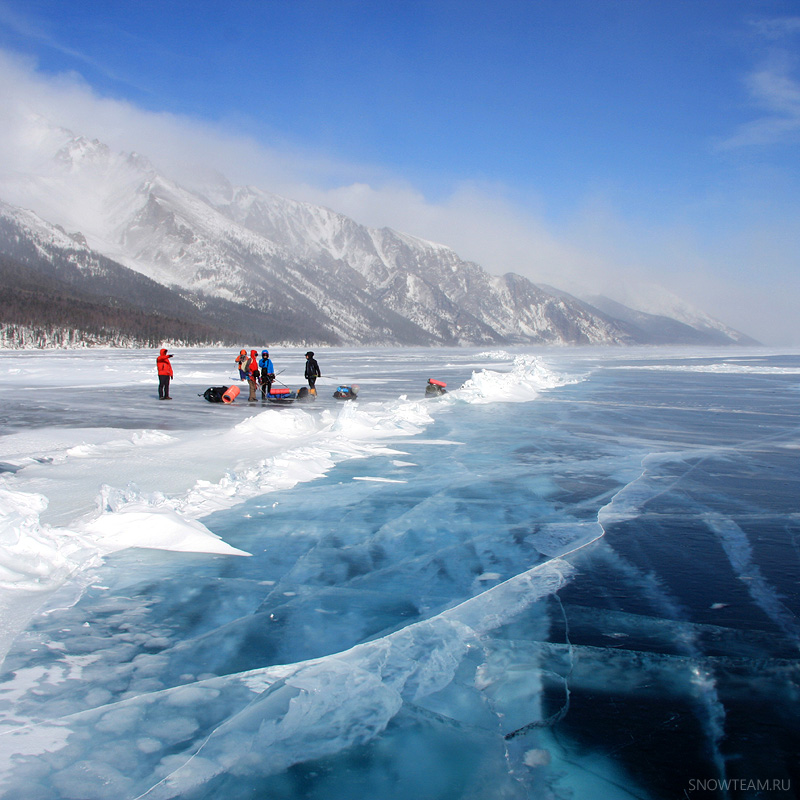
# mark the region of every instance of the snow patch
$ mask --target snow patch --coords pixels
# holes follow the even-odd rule
[[[214,553],[224,555],[251,555],[246,552],[228,545],[198,521],[184,518],[168,508],[131,504],[118,511],[103,514],[84,525],[83,530],[95,538],[99,547],[108,552],[133,547],[167,550],[181,552]]]

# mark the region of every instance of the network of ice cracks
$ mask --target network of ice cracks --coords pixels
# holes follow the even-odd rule
[[[48,719],[23,721],[7,715],[2,733],[4,751],[24,760],[4,771],[7,786],[18,786],[46,771],[50,785],[64,797],[135,797],[176,798],[220,775],[275,774],[296,763],[325,756],[373,739],[383,731],[405,702],[417,703],[449,686],[465,658],[487,632],[508,623],[523,610],[559,590],[573,570],[560,556],[603,534],[597,525],[568,532],[553,525],[551,541],[538,544],[550,559],[442,612],[378,639],[317,659],[204,679]],[[276,493],[323,476],[340,462],[379,454],[403,456],[395,444],[404,437],[418,437],[432,422],[438,408],[457,403],[525,402],[570,380],[531,356],[518,356],[506,371],[483,370],[434,404],[402,398],[383,403],[356,402],[314,417],[299,409],[258,414],[201,442],[205,452],[221,444],[237,454],[237,462],[215,480],[199,478],[181,492],[104,487],[96,509],[77,518],[68,528],[41,522],[49,501],[45,496],[17,489],[12,478],[1,484],[3,557],[1,590],[10,615],[25,615],[27,598],[76,580],[110,553],[132,546],[243,557],[249,554],[222,541],[198,520],[266,493]],[[162,432],[145,430],[125,439],[73,445],[55,454],[49,466],[69,470],[71,463],[99,461],[111,454],[129,456],[168,444],[177,463],[198,453],[199,445]],[[54,680],[76,680],[93,659],[91,655],[71,662]],[[25,682],[43,679],[41,675],[21,675],[10,691],[26,692]],[[103,737],[104,760],[93,759],[98,733]],[[49,754],[33,767],[25,756]],[[263,457],[264,441],[269,441],[275,452]],[[533,750],[523,757],[535,764],[537,756]]]

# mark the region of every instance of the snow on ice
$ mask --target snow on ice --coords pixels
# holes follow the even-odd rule
[[[787,779],[793,749],[799,735],[785,700],[797,689],[796,553],[786,535],[795,523],[796,358],[755,354],[570,351],[556,356],[509,351],[331,350],[319,354],[323,370],[317,401],[280,408],[260,403],[209,404],[200,396],[205,388],[230,381],[231,353],[215,350],[177,351],[172,403],[157,402],[154,353],[115,351],[0,353],[5,431],[0,441],[0,610],[4,671],[0,678],[0,794],[25,800],[124,800],[138,798],[357,797],[530,798],[679,796],[693,777]],[[302,385],[303,352],[270,348],[287,386]],[[331,397],[338,383],[355,380],[363,387],[358,399],[343,404]],[[426,400],[423,387],[431,376],[448,383],[448,394]]]

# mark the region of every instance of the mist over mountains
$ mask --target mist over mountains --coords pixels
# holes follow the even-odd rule
[[[164,341],[186,344],[278,344],[440,346],[515,344],[755,344],[752,339],[665,295],[663,314],[630,309],[608,297],[582,299],[514,274],[492,276],[478,264],[464,261],[450,248],[386,228],[370,228],[332,210],[283,198],[253,187],[234,187],[221,176],[186,189],[163,175],[142,155],[114,153],[100,141],[87,139],[33,117],[29,125],[37,156],[33,170],[0,176],[0,346],[74,345],[84,343],[155,346]]]

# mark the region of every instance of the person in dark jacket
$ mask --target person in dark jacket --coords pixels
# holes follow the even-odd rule
[[[173,376],[173,372],[170,360],[172,355],[167,353],[167,349],[162,347],[160,354],[157,358],[157,371],[159,378],[159,387],[158,391],[160,400],[170,400],[169,389],[170,380]]]
[[[271,389],[272,383],[275,378],[275,373],[273,364],[269,356],[268,350],[264,349],[262,352],[262,356],[258,363],[260,370],[262,399],[266,399],[266,395]]]
[[[317,378],[322,376],[321,375],[320,369],[317,361],[315,360],[313,351],[308,351],[306,355],[305,377],[308,381],[310,393],[316,395],[315,383]]]

